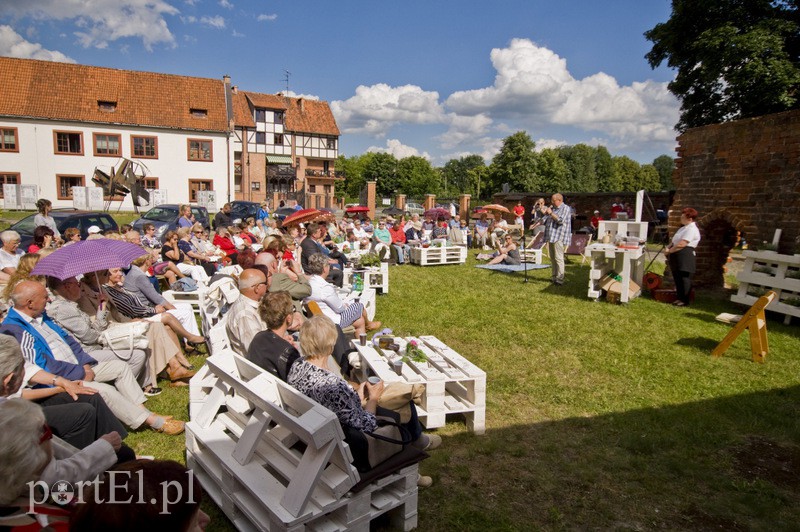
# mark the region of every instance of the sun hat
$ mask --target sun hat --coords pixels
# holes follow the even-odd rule
[[[96,225],[92,225],[87,229],[87,233],[90,234],[98,234],[102,232],[102,230]]]

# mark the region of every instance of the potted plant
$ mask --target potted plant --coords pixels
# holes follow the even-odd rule
[[[372,266],[380,266],[381,262],[379,256],[375,253],[371,252],[363,255],[358,259],[358,265],[359,269],[365,269]]]
[[[419,348],[419,344],[417,340],[410,340],[407,344],[405,354],[401,359],[405,362],[412,361],[419,364],[427,363],[427,357],[423,351]]]

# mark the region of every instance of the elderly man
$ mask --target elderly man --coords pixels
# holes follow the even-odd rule
[[[343,272],[338,268],[339,264],[338,260],[329,258],[330,252],[322,243],[323,230],[319,224],[311,222],[307,227],[307,236],[301,243],[301,263],[303,271],[308,273],[308,258],[317,253],[321,253],[328,257],[328,262],[332,265],[336,265],[336,268],[331,267],[328,276],[326,280],[338,287],[342,287],[343,283]]]
[[[22,281],[11,294],[13,305],[3,323],[2,332],[15,336],[19,342],[26,360],[55,376],[49,386],[58,386],[60,377],[69,381],[82,381],[85,385],[98,391],[116,416],[125,424],[134,429],[145,423],[157,431],[173,435],[183,432],[184,422],[163,417],[148,410],[142,406],[146,399],[127,364],[121,361],[110,361],[98,362],[84,351],[76,340],[55,323],[44,311],[48,298],[46,289],[40,283],[32,281]]]
[[[545,229],[545,240],[548,244],[548,249],[552,263],[552,284],[562,285],[564,281],[564,257],[566,248],[570,245],[572,235],[571,226],[571,208],[563,202],[563,196],[557,192],[551,196],[552,206],[548,207],[541,206],[540,211],[543,216],[543,222]]]
[[[226,329],[231,343],[231,347],[235,352],[244,356],[247,352],[253,337],[259,332],[266,330],[267,326],[258,313],[258,305],[260,300],[268,290],[268,281],[266,275],[258,269],[251,268],[242,271],[239,277],[238,286],[241,295],[231,306],[226,315],[227,321]]]
[[[11,275],[16,272],[20,258],[24,253],[19,247],[21,239],[20,234],[12,230],[7,230],[0,233],[0,241],[2,241],[2,248],[0,248],[0,283],[4,284],[9,280]]]

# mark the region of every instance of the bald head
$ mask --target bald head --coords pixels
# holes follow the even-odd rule
[[[15,309],[19,312],[35,318],[40,316],[44,312],[48,297],[45,287],[40,283],[33,281],[21,281],[14,289],[11,295],[11,299]]]
[[[253,268],[249,268],[242,271],[240,275],[238,284],[240,293],[244,296],[257,301],[263,296],[267,289],[267,279],[263,272]]]
[[[269,267],[276,263],[276,259],[272,253],[264,252],[258,254],[255,260],[254,265],[263,265]]]

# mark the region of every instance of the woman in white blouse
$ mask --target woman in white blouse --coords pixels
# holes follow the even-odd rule
[[[682,226],[674,235],[671,243],[665,252],[667,256],[676,287],[677,299],[673,304],[677,306],[687,306],[690,302],[690,294],[692,286],[691,279],[696,270],[695,250],[701,238],[700,232],[695,222],[698,212],[692,208],[686,208],[682,210],[680,219]]]

